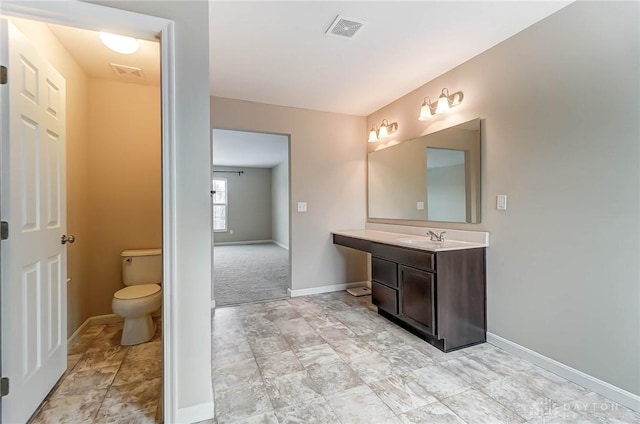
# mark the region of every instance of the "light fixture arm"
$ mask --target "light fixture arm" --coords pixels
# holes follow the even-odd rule
[[[446,112],[447,110],[460,104],[464,98],[464,94],[460,91],[455,92],[451,94],[447,88],[443,88],[440,96],[437,101],[431,102],[430,97],[425,97],[420,111],[419,120],[424,121],[436,114],[440,114]]]
[[[449,94],[449,92],[447,89],[447,98],[450,107],[452,107],[456,106],[460,103],[461,103],[464,97],[463,93],[460,91],[452,93],[454,94]],[[443,95],[445,89],[443,89]]]

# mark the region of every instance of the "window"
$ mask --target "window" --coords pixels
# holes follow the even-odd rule
[[[227,179],[212,179],[213,192],[212,196],[213,206],[213,230],[216,232],[227,232]]]

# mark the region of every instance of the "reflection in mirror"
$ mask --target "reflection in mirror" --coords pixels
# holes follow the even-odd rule
[[[433,148],[427,147],[426,151],[427,157],[427,219],[433,221],[466,222],[465,152],[461,150]]]
[[[410,221],[430,221],[476,223],[480,222],[480,120],[476,119],[438,132],[413,139],[388,148],[369,153],[368,160],[368,219],[373,222],[381,222],[397,220]]]

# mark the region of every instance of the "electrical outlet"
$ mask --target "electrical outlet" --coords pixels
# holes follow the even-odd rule
[[[297,211],[300,212],[307,212],[307,202],[298,202],[297,205]]]
[[[417,210],[424,210],[424,202],[420,201],[418,201],[417,204]]]
[[[233,235],[234,232],[233,229],[230,229],[229,232],[230,235]]]
[[[496,208],[499,210],[507,210],[507,195],[497,195],[496,202]]]

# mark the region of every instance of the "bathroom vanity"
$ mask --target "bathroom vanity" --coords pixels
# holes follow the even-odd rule
[[[433,242],[424,237],[368,230],[333,232],[333,244],[360,250],[371,254],[372,303],[376,305],[380,315],[401,326],[443,351],[448,352],[486,341],[486,286],[485,257],[486,243],[455,241]]]

